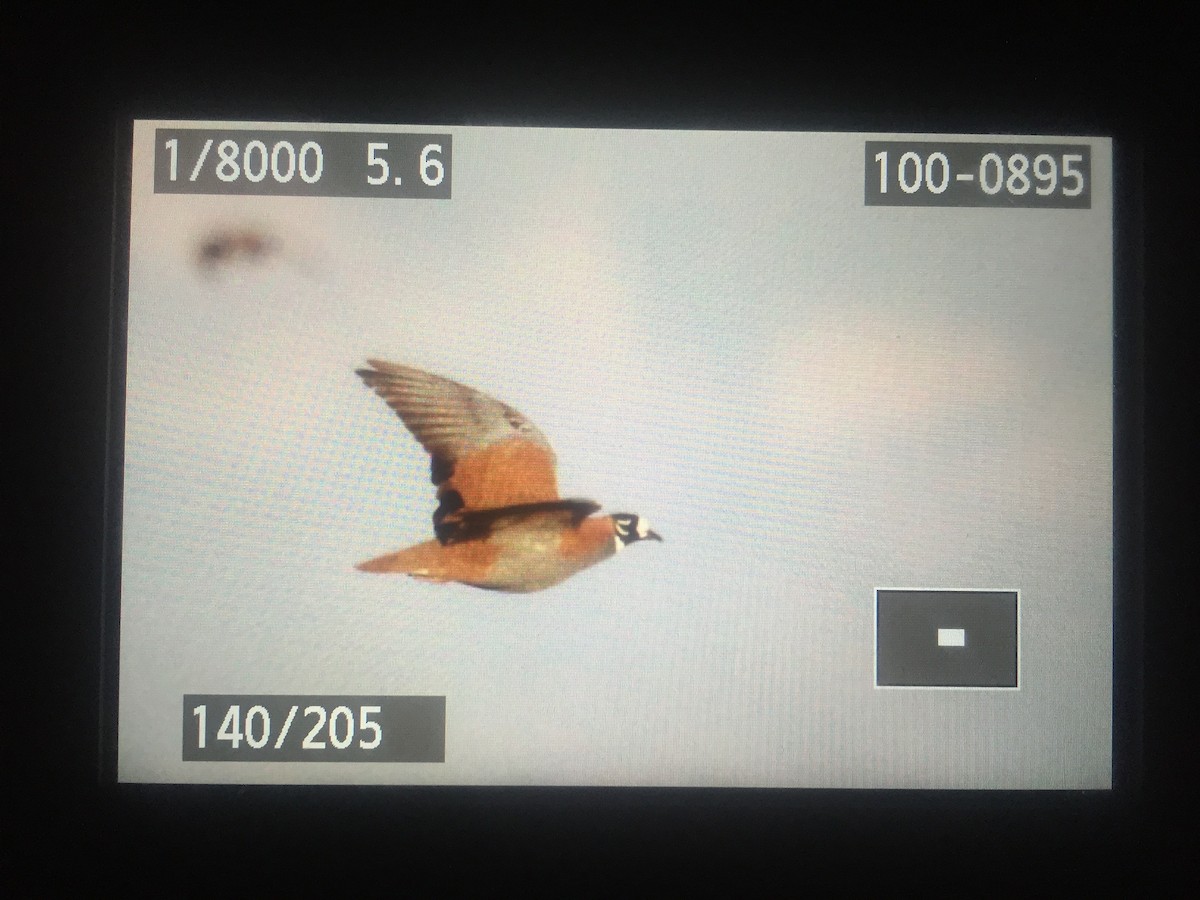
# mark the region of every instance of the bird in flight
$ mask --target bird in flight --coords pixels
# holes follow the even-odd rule
[[[431,469],[438,505],[433,515],[435,539],[357,564],[365,572],[400,573],[431,582],[457,582],[484,589],[522,593],[546,589],[617,553],[625,546],[646,539],[662,541],[643,518],[626,512],[594,517],[601,505],[587,499],[560,499],[556,479],[556,457],[547,439],[524,415],[509,406],[460,383],[411,367],[373,359],[356,372],[397,414],[431,457]]]
[[[263,230],[253,227],[239,227],[235,228],[214,230],[198,244],[196,255],[197,264],[205,271],[211,271],[218,267],[239,261],[259,262],[277,253],[279,249],[279,241]]]

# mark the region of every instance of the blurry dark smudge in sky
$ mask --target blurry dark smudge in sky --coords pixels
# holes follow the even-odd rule
[[[260,263],[278,253],[279,243],[277,239],[264,231],[253,226],[213,230],[199,242],[196,253],[196,263],[203,271],[212,272],[219,268],[243,262]]]

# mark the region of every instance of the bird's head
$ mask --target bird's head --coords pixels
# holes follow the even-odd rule
[[[622,513],[612,514],[613,523],[617,538],[623,546],[638,541],[646,539],[662,541],[661,537],[651,529],[647,520],[634,514]]]

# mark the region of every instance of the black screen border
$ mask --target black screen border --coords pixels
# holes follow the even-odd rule
[[[102,844],[114,859],[137,860],[129,839],[173,846],[173,864],[184,869],[197,847],[219,850],[245,870],[255,864],[242,845],[258,845],[267,859],[288,858],[300,846],[316,854],[389,849],[400,840],[405,860],[426,856],[441,873],[451,871],[468,845],[466,863],[524,879],[531,863],[563,854],[551,872],[586,871],[602,859],[635,869],[681,860],[698,868],[750,861],[767,874],[826,861],[870,868],[860,853],[874,854],[910,872],[987,862],[1009,867],[1054,866],[1058,850],[1093,864],[1135,853],[1145,818],[1142,681],[1144,663],[1143,426],[1144,414],[1143,191],[1146,120],[1136,107],[1137,93],[1105,95],[1106,78],[1074,95],[1053,80],[1043,101],[997,79],[979,93],[979,77],[933,95],[912,89],[927,69],[914,60],[893,84],[882,63],[847,81],[831,79],[809,86],[756,73],[745,86],[726,86],[720,66],[710,75],[675,76],[664,66],[654,70],[648,93],[639,93],[632,77],[605,80],[591,91],[580,80],[531,86],[514,61],[498,64],[502,77],[490,85],[478,67],[444,93],[386,92],[359,75],[324,84],[313,77],[279,91],[279,80],[250,91],[233,75],[201,88],[178,76],[159,89],[144,81],[121,85],[109,111],[114,150],[113,292],[127,286],[129,154],[133,119],[152,119],[570,127],[1085,135],[1113,137],[1114,199],[1114,598],[1113,791],[969,791],[689,788],[506,788],[118,784],[115,779],[118,615],[111,602],[104,603],[97,818],[116,823],[115,837]],[[109,385],[124,387],[124,346],[111,341]],[[122,439],[123,405],[109,397],[109,441]],[[119,513],[105,507],[105,546],[119,547]],[[1080,84],[1112,62],[1098,54],[1086,60]],[[105,592],[120,588],[106,549]],[[113,335],[124,327],[124,310],[113,305]],[[119,495],[119,482],[108,479],[105,496]],[[754,883],[755,873],[744,869],[738,883]],[[953,59],[965,64],[973,55],[963,49]],[[121,471],[110,452],[106,469]]]

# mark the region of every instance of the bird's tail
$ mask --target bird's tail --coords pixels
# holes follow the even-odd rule
[[[440,582],[449,580],[440,569],[444,568],[435,560],[436,550],[440,545],[434,541],[411,547],[371,559],[357,564],[355,568],[364,572],[405,574],[424,580]]]

